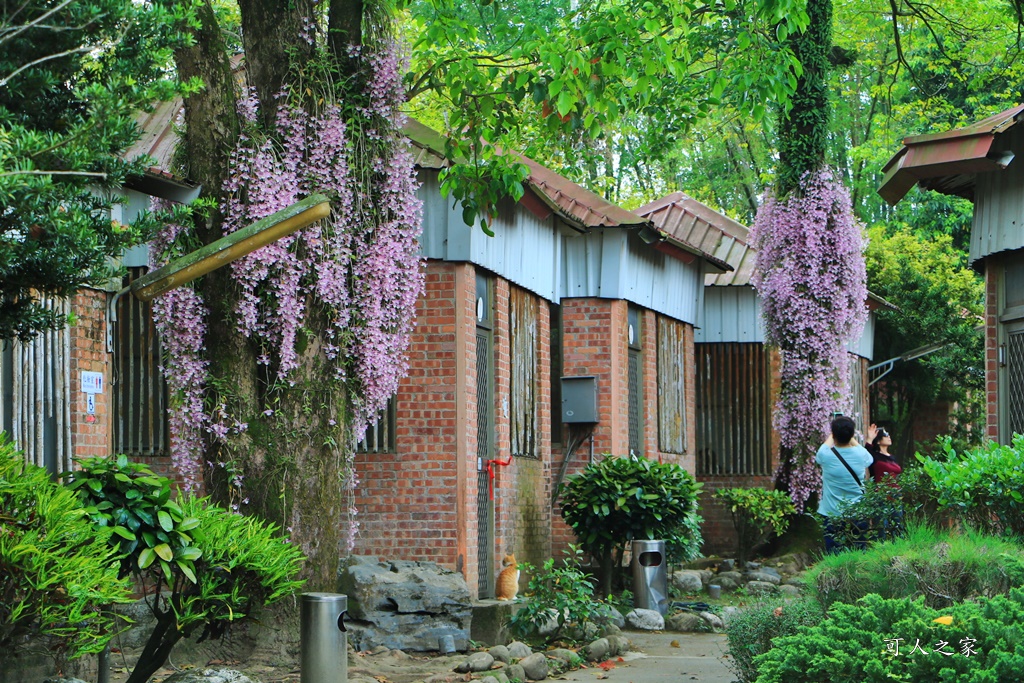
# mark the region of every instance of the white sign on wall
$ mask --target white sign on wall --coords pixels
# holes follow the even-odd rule
[[[83,371],[81,374],[81,391],[88,394],[94,394],[103,393],[103,373],[91,371]]]

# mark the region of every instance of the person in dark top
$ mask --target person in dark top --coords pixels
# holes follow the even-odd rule
[[[873,462],[868,469],[875,482],[880,483],[887,476],[894,478],[902,472],[902,467],[889,452],[892,442],[891,437],[887,430],[872,424],[869,429],[870,442],[867,448],[873,458]]]

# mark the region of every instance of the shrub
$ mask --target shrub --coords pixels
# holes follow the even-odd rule
[[[775,638],[796,633],[800,626],[816,625],[824,616],[822,608],[816,601],[807,598],[787,602],[783,597],[776,597],[753,605],[734,615],[727,623],[726,630],[731,658],[730,667],[741,683],[750,683],[756,679],[755,657],[771,649]]]
[[[24,462],[22,454],[0,432],[0,645],[5,651],[22,646],[26,636],[41,635],[47,637],[58,656],[72,658],[101,651],[115,632],[115,615],[111,609],[112,604],[130,602],[129,582],[119,579],[108,542],[109,530],[95,531],[73,492],[53,481],[46,470]]]
[[[757,683],[819,683],[823,681],[854,681],[870,683],[901,681],[908,683],[997,683],[1020,680],[1024,665],[1024,590],[1012,589],[1008,595],[957,604],[940,610],[928,607],[922,599],[889,599],[870,594],[853,604],[836,604],[818,625],[801,627],[796,634],[777,637],[771,650],[755,658],[758,674]],[[926,654],[914,651],[918,644]]]
[[[857,501],[842,501],[839,514],[830,518],[833,534],[836,540],[842,547],[863,549],[866,545],[892,539],[902,535],[905,530],[905,517],[901,490],[897,483],[889,481],[878,483],[870,479],[864,482],[864,493]]]
[[[603,611],[607,609],[602,601],[594,596],[593,588],[588,577],[580,568],[582,552],[577,546],[570,545],[560,567],[556,567],[554,558],[549,558],[544,564],[542,570],[536,571],[527,562],[521,565],[530,575],[526,595],[521,608],[512,615],[509,624],[511,631],[519,637],[526,639],[546,638],[548,642],[561,638],[573,639],[586,634],[587,625],[604,620]]]
[[[680,466],[670,463],[657,463],[642,457],[616,457],[606,456],[567,481],[562,488],[562,516],[575,533],[582,547],[596,559],[601,569],[601,589],[603,596],[611,593],[613,568],[620,566],[625,546],[635,539],[665,539],[669,553],[680,559],[691,559],[698,556],[702,540],[699,527],[701,519],[697,514],[697,497],[702,486]]]
[[[933,527],[910,523],[905,537],[876,544],[861,552],[848,552],[825,556],[806,574],[806,581],[816,589],[819,601],[828,609],[835,602],[851,603],[872,592],[888,598],[922,596],[928,606],[946,606],[977,595],[993,595],[1007,592],[1010,587],[1024,585],[1024,550],[1009,541],[970,530],[937,530]]]
[[[231,623],[250,617],[253,610],[295,592],[302,584],[294,579],[304,558],[299,550],[278,536],[278,527],[252,518],[240,516],[210,504],[208,500],[185,496],[178,505],[169,500],[169,482],[141,465],[129,463],[124,457],[84,459],[82,470],[75,473],[75,487],[91,512],[97,529],[113,528],[115,533],[109,537],[120,553],[119,567],[132,573],[148,591],[147,600],[157,622],[127,683],[143,683],[164,664],[177,641],[198,634],[200,640],[219,637]]]
[[[796,514],[796,509],[787,493],[780,491],[770,491],[760,487],[721,489],[713,494],[725,503],[729,509],[738,538],[737,556],[742,566],[751,551],[768,540],[771,534],[782,535],[788,527],[791,516]]]
[[[945,456],[943,460],[918,456],[924,469],[934,482],[940,506],[954,510],[959,516],[978,528],[996,534],[1011,534],[1024,539],[1024,435],[1015,434],[1010,446],[989,442],[976,449],[956,453],[948,436],[939,443]]]

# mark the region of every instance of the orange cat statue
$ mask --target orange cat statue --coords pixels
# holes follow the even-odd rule
[[[508,554],[503,560],[504,567],[497,577],[495,594],[498,600],[514,600],[517,594],[519,585],[520,572],[514,554]]]

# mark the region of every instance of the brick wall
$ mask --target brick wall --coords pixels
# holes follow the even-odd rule
[[[106,314],[107,292],[91,289],[82,289],[73,298],[71,304],[77,321],[69,327],[71,353],[70,358],[70,397],[71,441],[74,458],[105,456],[111,453],[111,407],[110,357],[106,349]],[[81,374],[85,371],[101,372],[104,376],[103,392],[95,395],[95,415],[89,415],[87,411],[87,396],[81,389]]]
[[[456,309],[472,306],[472,292],[459,291],[458,287],[474,281],[464,273],[466,266],[432,263],[428,264],[424,294],[417,303],[417,322],[409,352],[409,374],[401,383],[396,400],[396,453],[358,454],[354,463],[360,480],[355,499],[360,527],[354,552],[391,559],[430,560],[455,570],[476,567],[468,558],[460,557],[459,530],[464,512],[476,510],[461,503],[467,493],[460,486],[457,463],[458,405],[468,397],[458,395],[457,377],[468,374],[459,359],[459,345],[466,342],[465,330],[460,334],[456,327]]]
[[[999,369],[999,342],[998,327],[1000,280],[1002,265],[998,258],[990,258],[985,261],[985,365],[986,389],[986,414],[985,437],[997,442],[1000,436],[999,423],[999,389],[998,385]]]

